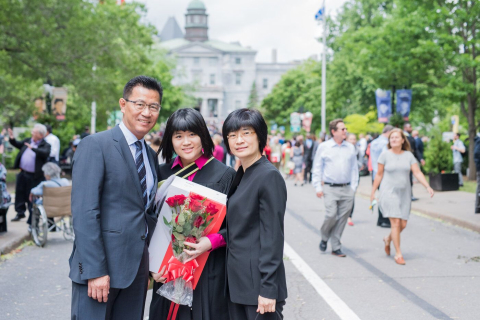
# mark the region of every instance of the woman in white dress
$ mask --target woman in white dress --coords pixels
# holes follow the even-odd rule
[[[411,204],[411,188],[409,176],[411,170],[415,177],[427,190],[432,198],[435,193],[429,185],[420,169],[416,160],[410,150],[410,145],[403,132],[399,129],[395,129],[390,132],[389,137],[388,149],[381,154],[378,160],[378,170],[373,185],[371,195],[371,201],[375,200],[375,192],[381,182],[381,188],[379,196],[379,208],[382,212],[384,216],[389,218],[391,223],[391,232],[388,236],[384,238],[386,255],[390,255],[390,244],[392,240],[396,251],[395,258],[395,263],[402,265],[406,265],[400,247],[400,234],[405,228],[410,214]]]

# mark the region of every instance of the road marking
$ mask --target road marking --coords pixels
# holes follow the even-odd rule
[[[285,241],[284,246],[284,253],[305,278],[314,288],[317,292],[330,306],[339,317],[341,320],[360,320],[360,318],[349,308],[347,304],[338,297],[330,288],[292,248]]]

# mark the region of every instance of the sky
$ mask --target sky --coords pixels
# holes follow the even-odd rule
[[[313,55],[319,56],[322,46],[316,39],[321,36],[321,28],[313,18],[322,5],[323,0],[202,0],[205,4],[209,18],[209,38],[229,42],[239,42],[244,46],[248,46],[257,51],[256,62],[271,62],[272,49],[277,49],[278,62],[286,62],[306,59]],[[148,10],[147,20],[161,31],[165,23],[170,16],[174,16],[184,32],[186,9],[191,0],[136,0],[145,4]],[[326,0],[327,14],[333,15],[349,0]]]

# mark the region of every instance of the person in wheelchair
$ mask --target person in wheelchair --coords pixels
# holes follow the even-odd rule
[[[60,178],[61,171],[60,167],[56,164],[51,162],[49,162],[42,166],[42,170],[44,174],[46,181],[43,181],[38,185],[31,190],[30,197],[30,201],[31,201],[37,204],[42,204],[41,196],[43,195],[43,188],[46,187],[53,187],[51,188],[57,187],[70,186],[70,181],[65,178]],[[38,199],[34,199],[35,196]]]

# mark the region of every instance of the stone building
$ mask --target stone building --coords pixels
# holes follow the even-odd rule
[[[284,63],[277,63],[276,50],[272,50],[272,61],[268,63],[256,63],[255,59],[257,52],[249,47],[243,47],[238,42],[230,43],[209,39],[208,32],[208,16],[204,3],[199,0],[192,0],[189,5],[185,17],[185,33],[182,32],[174,17],[170,17],[161,33],[159,47],[166,50],[177,59],[177,68],[174,75],[174,85],[193,85],[194,90],[193,94],[197,100],[197,107],[209,123],[220,124],[231,111],[247,106],[252,87],[255,82],[259,103],[268,94],[286,71],[299,65],[300,62]]]

